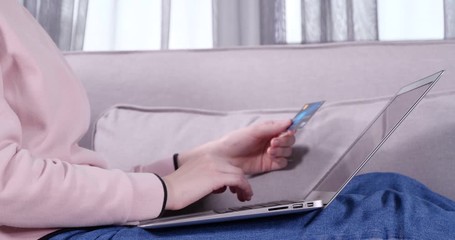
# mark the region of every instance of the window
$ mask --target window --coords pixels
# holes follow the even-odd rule
[[[213,21],[214,15],[212,0],[199,0],[195,2],[184,0],[98,0],[89,2],[88,13],[84,46],[84,50],[139,50],[168,48],[173,49],[200,48],[213,48],[214,33]],[[444,39],[444,0],[377,0],[378,39],[383,41],[392,40]],[[301,8],[302,0],[285,0],[286,39],[287,43],[294,44],[302,42],[302,19]],[[334,0],[332,4],[345,5],[347,0]],[[169,5],[170,12],[166,12],[165,4]],[[162,24],[165,19],[169,20],[167,26]],[[162,41],[167,41],[164,48]],[[351,0],[355,2],[362,0]]]

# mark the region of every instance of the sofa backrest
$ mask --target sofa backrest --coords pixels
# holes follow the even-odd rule
[[[66,53],[66,58],[87,89],[89,99],[92,106],[92,120],[95,121],[102,111],[115,104],[124,103],[148,106],[170,106],[216,110],[266,109],[298,107],[304,103],[319,100],[331,102],[353,99],[360,99],[392,95],[402,86],[412,81],[417,80],[442,69],[446,70],[444,78],[433,91],[455,89],[455,41],[413,41],[411,42],[390,42],[340,43],[288,46],[269,46],[253,48],[243,48],[199,50],[116,52]],[[86,136],[80,143],[84,146],[91,146],[90,137]]]

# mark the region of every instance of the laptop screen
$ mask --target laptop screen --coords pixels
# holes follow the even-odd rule
[[[441,71],[404,87],[395,95],[375,119],[354,142],[345,152],[310,193],[306,198],[322,199],[324,203],[330,203],[334,198],[366,163],[375,153],[417,104],[427,93],[440,77],[443,71]]]

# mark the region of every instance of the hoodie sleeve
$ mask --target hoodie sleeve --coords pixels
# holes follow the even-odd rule
[[[4,81],[2,71],[0,66],[0,210],[0,225],[25,228],[88,226],[114,224],[121,224],[126,222],[152,218],[159,216],[164,207],[166,194],[165,187],[159,176],[152,173],[126,173],[119,170],[109,170],[94,166],[86,165],[71,164],[69,159],[45,158],[34,156],[30,151],[23,147],[22,138],[23,130],[19,119],[6,100],[4,94]],[[75,146],[74,152],[83,152],[83,158],[98,158],[96,154],[84,149],[79,149]]]

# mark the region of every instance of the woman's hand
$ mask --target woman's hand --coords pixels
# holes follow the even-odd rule
[[[266,172],[283,168],[287,165],[287,158],[291,156],[292,150],[292,146],[295,142],[294,133],[290,132],[285,132],[291,121],[288,120],[284,121],[271,121],[253,125],[233,132],[220,139],[201,146],[187,153],[181,154],[179,158],[179,169],[173,173],[163,178],[168,189],[168,197],[166,209],[171,210],[178,210],[213,192],[223,192],[228,186],[232,192],[235,193],[240,201],[247,201],[251,199],[253,192],[245,174],[254,174]]]
[[[291,123],[291,120],[283,121],[270,121],[258,124],[232,132],[221,139],[216,152],[220,158],[228,160],[231,164],[240,168],[246,174],[256,174],[281,169],[287,166],[288,160],[292,153],[292,147],[295,142],[294,133],[290,131],[285,132]]]

